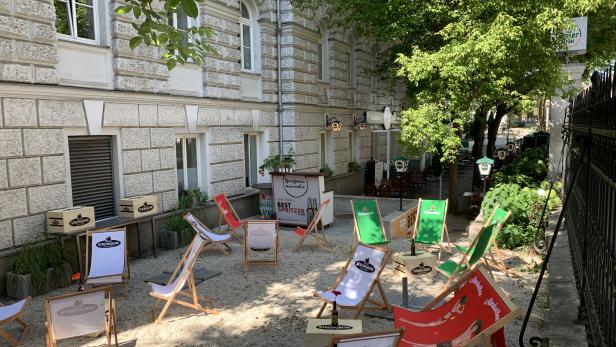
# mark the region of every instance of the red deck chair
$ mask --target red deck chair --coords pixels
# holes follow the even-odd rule
[[[223,225],[223,221],[225,222],[224,225],[227,225],[229,229],[229,233],[238,235],[238,229],[242,229],[245,234],[245,227],[246,221],[240,219],[237,213],[232,206],[224,193],[222,193],[214,197],[214,199],[219,209],[220,216],[219,221],[219,227]]]
[[[485,346],[505,346],[503,327],[521,314],[521,309],[514,305],[496,285],[494,281],[482,264],[462,277],[452,286],[446,289],[421,311],[412,311],[393,305],[393,311],[396,328],[404,327],[405,331],[399,346],[425,347],[430,346],[474,346],[481,343]],[[435,307],[452,293],[455,295],[437,307]]]

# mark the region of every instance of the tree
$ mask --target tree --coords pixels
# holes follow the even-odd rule
[[[204,40],[212,36],[213,32],[211,28],[203,26],[196,26],[183,29],[174,27],[169,20],[171,14],[184,14],[191,18],[197,18],[199,13],[198,4],[204,0],[129,0],[117,7],[115,11],[120,15],[132,13],[134,20],[131,25],[136,31],[136,35],[131,38],[129,44],[133,50],[141,44],[163,48],[165,52],[161,58],[166,62],[167,67],[170,71],[179,63],[184,64],[191,61],[200,66],[207,54],[216,54],[215,49]]]

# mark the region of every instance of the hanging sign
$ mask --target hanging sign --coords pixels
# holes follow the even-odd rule
[[[386,107],[383,113],[383,124],[385,129],[390,129],[392,121],[392,115],[391,111],[389,107]]]
[[[573,28],[569,30],[564,30],[565,42],[567,47],[567,51],[569,55],[581,55],[586,53],[587,45],[588,21],[588,17],[573,17],[572,20],[574,24]]]

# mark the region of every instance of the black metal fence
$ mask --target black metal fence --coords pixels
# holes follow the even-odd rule
[[[577,96],[570,105],[569,119],[565,126],[566,136],[570,139],[569,168],[575,168],[580,164],[581,171],[578,179],[573,185],[570,196],[570,205],[566,212],[566,223],[569,235],[577,287],[580,295],[582,319],[585,321],[589,345],[596,346],[616,346],[616,92],[615,65],[600,73],[594,73],[591,78],[592,85]],[[567,184],[571,187],[571,179]]]

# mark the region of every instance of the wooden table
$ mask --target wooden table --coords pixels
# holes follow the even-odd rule
[[[304,346],[309,347],[327,347],[331,336],[338,335],[343,335],[361,333],[363,332],[362,327],[362,320],[340,319],[338,327],[331,327],[331,321],[330,317],[325,319],[309,319],[306,331]]]

